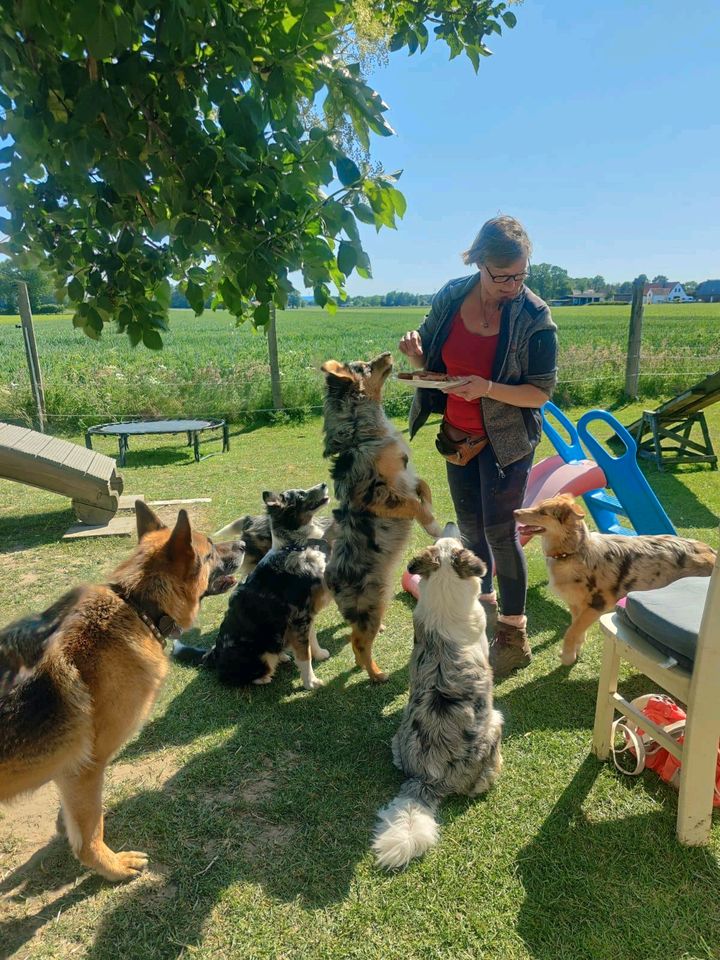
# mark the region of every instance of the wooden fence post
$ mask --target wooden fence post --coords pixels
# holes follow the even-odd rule
[[[283,410],[283,401],[280,380],[276,328],[276,310],[275,305],[272,301],[270,304],[269,319],[267,330],[268,346],[271,380],[272,401],[274,410]]]
[[[633,283],[631,310],[626,363],[625,386],[625,394],[629,397],[635,399],[638,395],[638,389],[640,370],[640,358],[642,335],[642,327],[644,304],[644,281],[636,279]]]
[[[26,283],[18,280],[18,304],[32,389],[37,411],[38,430],[44,433],[46,428],[46,417],[44,389],[37,351],[28,292]]]

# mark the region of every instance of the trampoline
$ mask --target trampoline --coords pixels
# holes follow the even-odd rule
[[[85,435],[86,448],[92,449],[92,439],[93,435],[117,436],[119,446],[118,467],[124,466],[129,445],[129,436],[160,434],[187,434],[187,446],[193,446],[195,462],[202,460],[200,453],[200,433],[207,431],[222,430],[222,453],[229,450],[229,430],[225,419],[210,418],[208,419],[165,419],[107,423],[93,426],[87,429]]]

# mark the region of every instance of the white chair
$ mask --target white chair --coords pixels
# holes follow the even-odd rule
[[[597,698],[592,751],[599,759],[606,760],[611,752],[612,726],[616,711],[639,725],[683,764],[680,769],[678,811],[676,832],[680,844],[701,845],[709,840],[720,731],[720,562],[716,561],[708,589],[701,620],[692,670],[685,669],[644,639],[615,613],[606,614],[600,620],[604,646]],[[653,723],[617,692],[618,672],[621,658],[626,660],[686,707],[687,716],[684,743],[680,744]]]

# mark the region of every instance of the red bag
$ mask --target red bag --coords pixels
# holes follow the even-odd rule
[[[655,740],[632,720],[622,716],[613,723],[613,744],[612,751],[614,765],[619,771],[632,776],[639,775],[646,767],[657,773],[664,781],[678,788],[681,762]],[[654,694],[636,698],[632,702],[642,713],[672,736],[679,744],[683,744],[686,713],[673,699],[665,695]],[[716,772],[713,806],[720,806],[720,754],[719,750]],[[634,758],[634,770],[626,767],[627,760],[622,760],[624,753]],[[622,734],[625,743],[620,747],[616,746],[616,734]]]

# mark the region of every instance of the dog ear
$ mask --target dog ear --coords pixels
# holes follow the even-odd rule
[[[194,555],[191,526],[186,510],[181,509],[178,514],[177,521],[166,546],[167,551],[173,559],[190,556]]]
[[[270,491],[263,491],[262,496],[264,503],[269,507],[273,506],[278,507],[282,506],[284,503],[284,498],[282,493],[277,493]]]
[[[469,579],[473,577],[482,577],[487,571],[486,564],[470,550],[464,548],[452,551],[451,563],[458,577],[462,579]]]
[[[138,499],[135,503],[135,510],[138,538],[139,542],[146,535],[151,532],[157,531],[166,528],[166,526],[152,509],[143,501]]]
[[[410,574],[428,577],[440,567],[440,561],[437,553],[430,548],[426,548],[409,562],[407,569]]]
[[[582,518],[586,517],[584,511],[577,502],[574,501],[568,504],[571,510],[577,517]]]
[[[321,370],[328,375],[341,379],[354,380],[352,372],[347,368],[345,364],[339,362],[331,359],[322,364]]]

